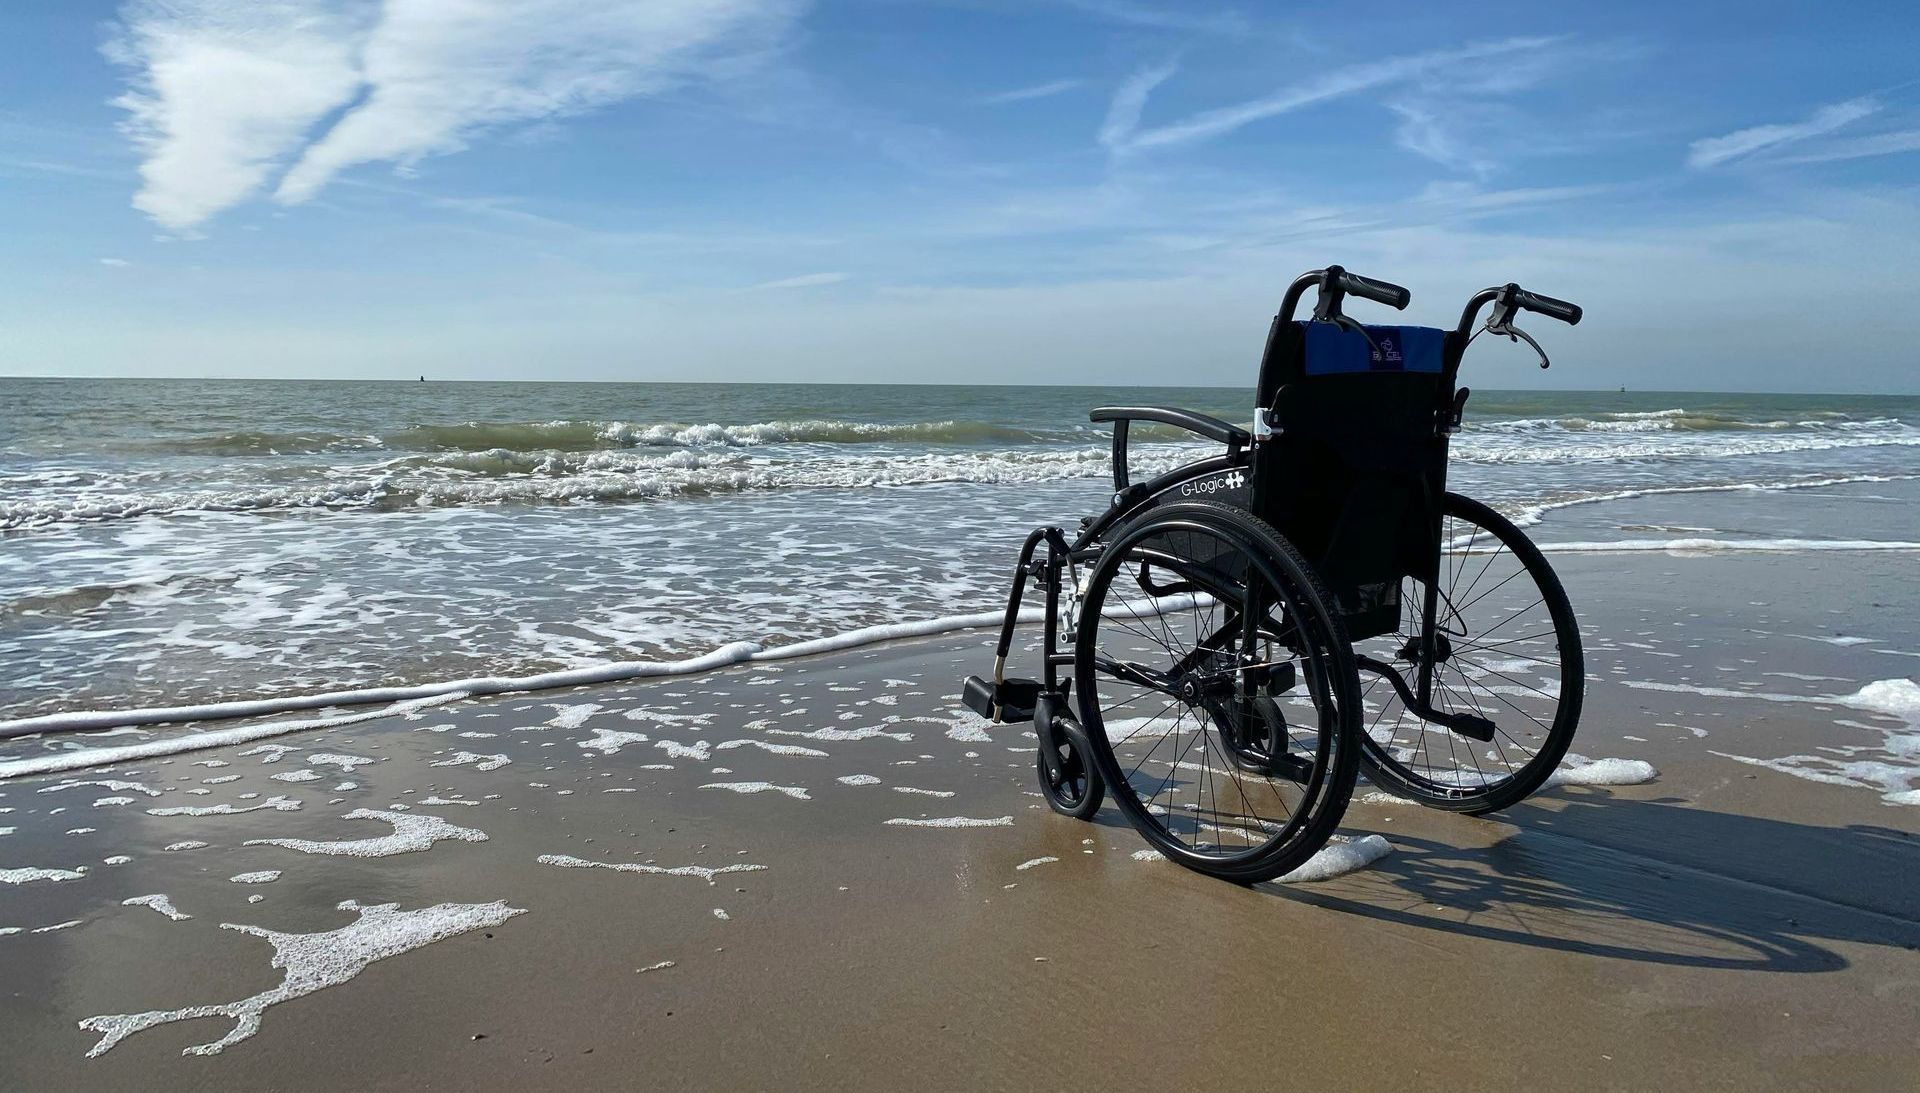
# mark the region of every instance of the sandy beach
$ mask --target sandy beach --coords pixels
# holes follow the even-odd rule
[[[814,3],[809,0],[101,0],[7,4],[0,15],[0,976],[0,1093],[1185,1092],[1920,1093],[1920,80],[1920,5],[1747,4],[1712,18],[1698,4],[1312,7],[1219,0]]]
[[[1907,746],[1914,726],[1866,684],[1907,678],[1920,638],[1911,553],[1754,551],[1558,554],[1587,636],[1592,684],[1574,761],[1633,758],[1659,771],[1646,785],[1561,785],[1492,820],[1440,815],[1360,787],[1342,836],[1383,835],[1393,853],[1329,881],[1236,888],[1152,859],[1110,806],[1088,825],[1053,816],[1035,793],[1030,736],[956,710],[955,680],[985,663],[989,634],[975,631],[683,678],[460,702],[265,741],[0,783],[0,903],[4,1088],[544,1088],[573,1087],[1026,1089],[1066,1079],[1259,1085],[1307,1079],[1353,1088],[1537,1086],[1562,1089],[1907,1088],[1920,1066],[1920,809],[1895,803],[1905,784],[1873,785],[1873,756]],[[11,742],[10,758],[131,741],[131,736]],[[1876,495],[1820,500],[1896,517]]]

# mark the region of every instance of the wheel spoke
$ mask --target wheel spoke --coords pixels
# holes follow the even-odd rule
[[[1090,742],[1117,779],[1107,780],[1124,812],[1164,847],[1181,849],[1191,860],[1248,861],[1296,836],[1307,810],[1327,799],[1325,767],[1338,754],[1327,749],[1343,739],[1335,718],[1346,716],[1357,727],[1360,708],[1344,709],[1358,692],[1349,662],[1344,661],[1339,703],[1327,683],[1327,622],[1308,622],[1298,586],[1276,581],[1276,556],[1251,549],[1239,530],[1231,535],[1185,523],[1164,539],[1157,528],[1134,535],[1124,531],[1096,564],[1082,607],[1078,662]],[[1156,582],[1168,573],[1207,592],[1176,603],[1163,596],[1144,603],[1135,590],[1139,563],[1151,559]],[[1267,676],[1247,674],[1250,667],[1296,662],[1306,679],[1306,694],[1289,699],[1268,692]],[[1304,754],[1312,779],[1277,760]],[[1263,706],[1279,697],[1294,712],[1273,722],[1278,706]],[[1248,604],[1258,607],[1258,617],[1247,617]],[[1137,722],[1126,714],[1152,713]]]
[[[1365,640],[1355,651],[1406,671],[1409,682],[1431,648],[1431,701],[1436,711],[1474,716],[1492,723],[1492,738],[1483,744],[1412,715],[1398,693],[1369,681],[1362,697],[1379,705],[1369,715],[1362,746],[1381,771],[1431,803],[1463,808],[1522,777],[1530,787],[1542,773],[1538,756],[1563,750],[1578,707],[1581,681],[1578,634],[1565,626],[1564,596],[1546,565],[1519,531],[1450,496],[1441,524],[1443,555],[1430,576],[1442,587],[1431,647],[1424,636],[1424,582],[1411,576],[1402,581],[1399,632]]]

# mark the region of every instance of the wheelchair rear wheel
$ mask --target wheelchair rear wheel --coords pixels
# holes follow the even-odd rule
[[[1562,586],[1541,552],[1516,526],[1483,504],[1449,492],[1443,510],[1430,705],[1445,714],[1468,715],[1491,724],[1491,740],[1475,740],[1415,716],[1382,666],[1390,666],[1410,689],[1421,663],[1425,583],[1410,577],[1401,583],[1402,619],[1398,632],[1358,644],[1367,712],[1362,766],[1369,779],[1393,792],[1438,809],[1479,814],[1509,807],[1538,789],[1565,756],[1580,715],[1584,685],[1583,651],[1578,627]]]
[[[1160,506],[1116,531],[1089,574],[1076,621],[1075,686],[1088,750],[1117,806],[1154,849],[1188,868],[1245,884],[1270,879],[1296,869],[1322,847],[1343,815],[1357,771],[1360,700],[1357,671],[1341,627],[1314,572],[1280,534],[1243,510],[1196,501]]]

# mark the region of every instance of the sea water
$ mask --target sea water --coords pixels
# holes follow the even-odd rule
[[[993,609],[1002,598],[1012,550],[1028,528],[1099,512],[1111,492],[1107,428],[1086,422],[1096,404],[1178,404],[1244,423],[1250,414],[1244,389],[0,379],[0,719],[78,710],[183,705],[682,658],[740,640],[776,647],[873,625]],[[1555,529],[1566,509],[1596,498],[1639,498],[1652,510],[1697,490],[1747,491],[1909,479],[1920,474],[1920,397],[1476,391],[1453,449],[1452,485],[1571,545],[1591,543],[1591,528]],[[1212,447],[1174,429],[1135,428],[1135,475],[1192,459]],[[1689,541],[1696,550],[1738,537],[1669,520],[1620,537],[1637,544]],[[1822,528],[1778,531],[1804,549],[1821,539],[1920,539]]]

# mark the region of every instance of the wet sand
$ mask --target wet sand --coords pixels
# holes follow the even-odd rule
[[[1882,712],[1821,700],[1920,669],[1913,555],[1555,556],[1587,632],[1590,691],[1576,753],[1649,760],[1660,772],[1650,785],[1551,789],[1496,820],[1447,816],[1402,803],[1355,802],[1342,831],[1385,835],[1395,851],[1364,870],[1321,883],[1238,888],[1133,855],[1145,846],[1109,805],[1088,825],[1053,816],[1035,794],[1030,736],[958,713],[949,698],[960,674],[985,667],[990,634],[975,632],[695,677],[463,703],[275,740],[149,761],[0,783],[0,866],[84,873],[1,886],[0,992],[0,1089],[679,1088],[1024,1089],[1086,1082],[1264,1088],[1317,1080],[1336,1088],[1910,1089],[1920,1064],[1920,807],[1890,804],[1882,787],[1824,782],[1750,762],[1845,748],[1864,761],[1917,730]],[[230,1015],[176,1021],[134,1032],[97,1057],[84,1019],[234,1002],[281,985],[274,941],[221,923],[306,935],[338,930],[330,944],[286,942],[297,973],[251,1035],[210,1056],[181,1054],[234,1031]],[[246,844],[249,839],[344,841],[399,834],[430,840],[426,848],[376,857]],[[389,932],[344,900],[408,911],[463,905]],[[298,810],[154,816],[149,809],[257,806],[277,796]],[[543,857],[679,871],[629,871],[542,863]],[[160,893],[185,919],[122,901]],[[955,817],[995,823],[977,828],[890,823]]]

